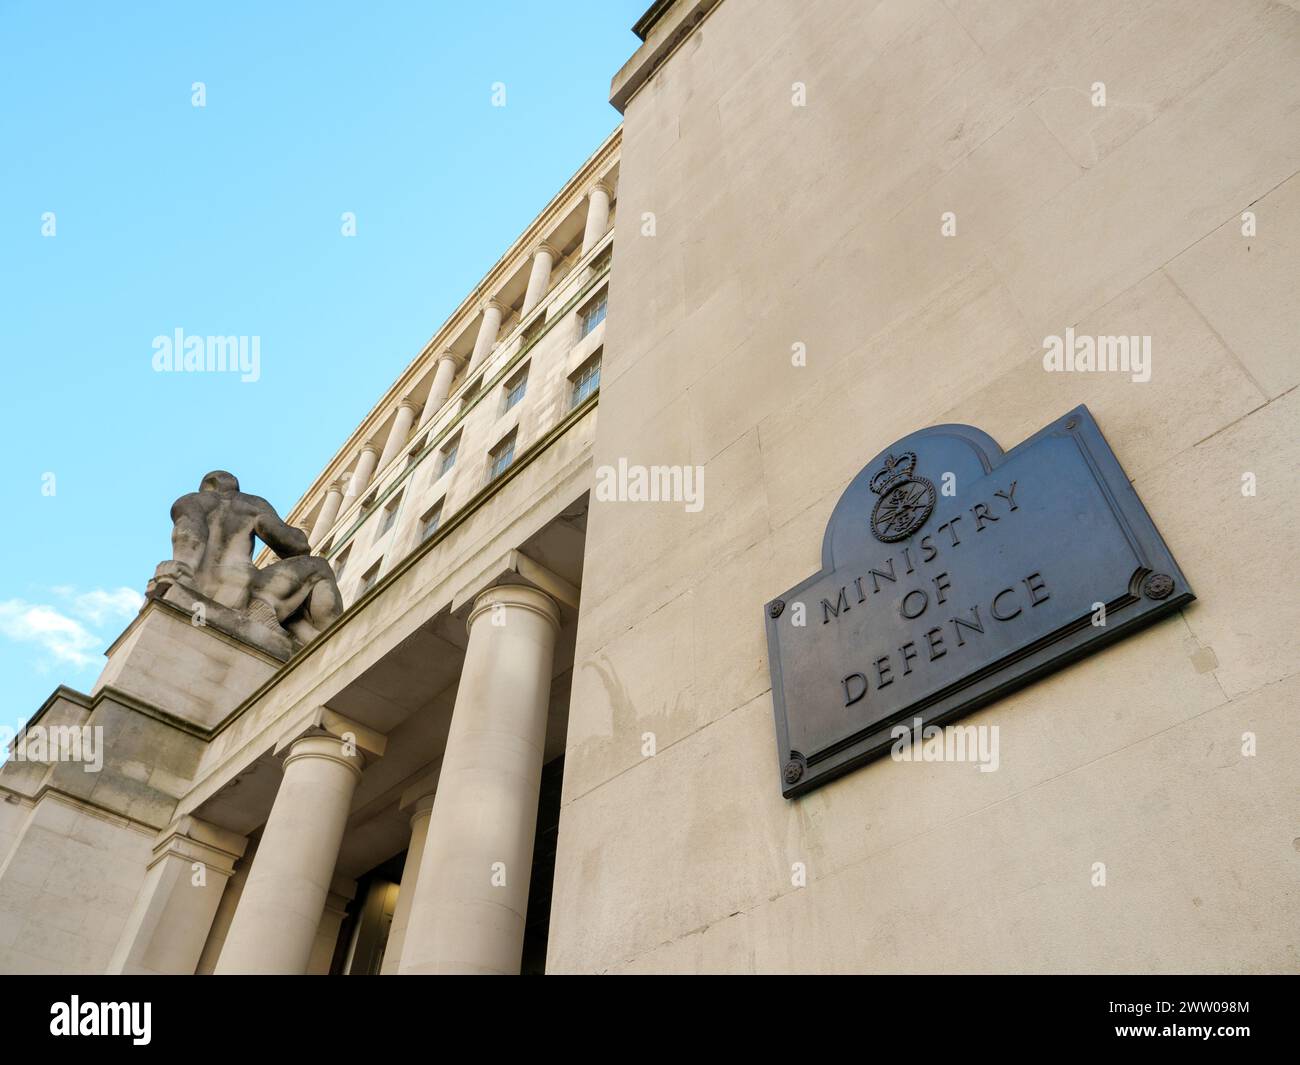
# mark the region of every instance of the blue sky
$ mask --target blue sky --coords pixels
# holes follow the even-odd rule
[[[0,530],[0,725],[18,726],[62,683],[88,692],[102,665],[102,652],[129,620],[157,563],[170,556],[169,504],[212,468],[226,468],[285,512],[380,395],[489,267],[619,121],[607,101],[609,80],[639,43],[629,30],[649,0],[455,3],[66,4],[5,1],[0,7],[0,436],[6,511]],[[261,379],[153,372],[153,338],[184,332],[260,337]],[[355,213],[357,236],[341,236],[343,212]],[[491,106],[495,82],[505,83],[505,107]],[[205,107],[191,104],[195,81],[205,84]]]

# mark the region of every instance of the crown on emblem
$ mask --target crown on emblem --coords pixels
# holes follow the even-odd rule
[[[870,482],[870,489],[874,494],[882,495],[898,484],[910,478],[917,464],[917,456],[912,452],[906,452],[896,457],[892,453],[887,457],[881,470],[874,475]]]

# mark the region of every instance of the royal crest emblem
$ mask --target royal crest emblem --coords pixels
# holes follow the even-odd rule
[[[932,481],[914,474],[918,456],[912,452],[905,452],[897,457],[890,453],[883,466],[872,478],[870,484],[871,491],[880,497],[872,511],[871,526],[873,534],[878,540],[888,543],[903,540],[921,528],[932,512],[936,501],[936,491]]]

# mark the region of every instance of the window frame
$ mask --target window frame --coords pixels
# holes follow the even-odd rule
[[[488,484],[492,483],[499,479],[513,464],[517,435],[517,429],[513,429],[503,437],[488,452],[489,461],[488,466]],[[505,460],[504,465],[499,465],[504,456]]]
[[[527,393],[531,366],[531,362],[527,362],[516,373],[502,385],[504,396],[502,414],[506,413],[522,402]],[[517,394],[517,398],[512,399]]]
[[[591,396],[599,392],[601,371],[603,362],[603,345],[580,365],[569,378],[571,388],[569,410],[574,409]],[[580,390],[586,382],[594,378],[595,384],[580,395]],[[588,373],[588,369],[594,369],[594,373]]]
[[[594,331],[606,319],[608,310],[608,286],[604,286],[579,312],[579,340],[583,339]],[[592,321],[598,310],[599,318]]]
[[[382,556],[368,569],[362,575],[358,584],[356,597],[360,598],[375,586],[379,578],[383,562]]]
[[[383,537],[396,525],[398,513],[405,492],[399,491],[393,500],[383,508],[379,527],[376,533],[376,539]]]
[[[431,505],[420,518],[418,531],[419,543],[423,543],[436,533],[442,522],[442,515],[445,498],[444,496]],[[431,528],[429,522],[433,523]]]
[[[455,468],[462,437],[458,431],[453,438],[445,445],[439,449],[438,469],[434,478],[435,482],[441,479]]]

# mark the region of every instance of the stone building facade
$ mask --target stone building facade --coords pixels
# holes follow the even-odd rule
[[[59,688],[28,727],[101,726],[103,770],[50,758],[11,759],[0,772],[0,970],[12,972],[423,972],[1296,971],[1300,754],[1294,566],[1300,237],[1300,10],[1285,0],[1056,4],[1035,0],[671,0],[654,4],[636,27],[644,42],[614,79],[610,98],[625,119],[450,317],[286,516],[337,575],[344,613],[287,662],[153,597],[109,651],[105,672],[90,695]],[[815,570],[831,510],[870,457],[929,424],[975,425],[1008,449],[1081,403],[1091,412],[1199,597],[1149,628],[987,705],[964,720],[1000,734],[999,768],[883,758],[793,800],[782,797],[764,616],[771,600]],[[1051,368],[1044,349],[1068,335],[1144,338],[1148,373]],[[676,469],[687,498],[643,499],[626,490],[629,469]]]

